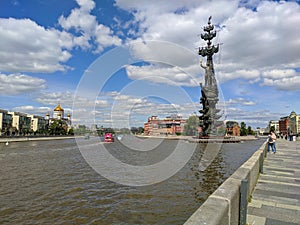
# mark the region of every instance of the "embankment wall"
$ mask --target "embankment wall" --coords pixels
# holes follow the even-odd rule
[[[239,168],[211,195],[208,198],[194,214],[185,222],[185,225],[194,225],[198,224],[215,225],[239,225],[240,203],[240,191],[241,183],[244,179],[248,180],[247,191],[247,200],[250,197],[259,177],[261,154],[264,153],[266,147],[266,143],[264,143],[243,165]]]

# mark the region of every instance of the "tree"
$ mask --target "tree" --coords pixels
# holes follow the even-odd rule
[[[198,135],[198,132],[199,120],[198,116],[194,115],[193,115],[189,117],[186,122],[184,126],[184,135],[189,136],[194,136]]]
[[[140,134],[144,133],[144,128],[142,127],[138,127],[138,133]]]
[[[138,133],[138,128],[136,127],[131,127],[131,130],[130,128],[131,133],[136,134]]]
[[[67,133],[68,132],[64,129],[64,125],[62,121],[60,120],[55,120],[49,127],[49,133],[52,135],[66,135]]]
[[[246,123],[242,122],[241,121],[240,127],[241,127],[240,131],[240,135],[242,136],[246,136],[248,133],[248,132],[246,128]]]
[[[252,126],[248,126],[247,130],[247,134],[250,135],[254,135],[254,132],[251,127]]]

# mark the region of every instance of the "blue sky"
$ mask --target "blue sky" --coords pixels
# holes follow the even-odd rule
[[[199,60],[207,60],[197,55],[197,48],[206,45],[199,37],[207,23],[208,17],[212,15],[212,21],[218,32],[213,44],[222,43],[219,53],[214,56],[215,70],[220,92],[219,107],[222,111],[223,118],[246,123],[254,128],[267,126],[269,120],[277,120],[293,111],[300,114],[300,32],[299,28],[300,14],[300,1],[217,0],[207,1],[191,0],[185,1],[175,0],[154,2],[156,1],[108,0],[95,1],[89,0],[47,0],[1,0],[0,8],[0,109],[42,115],[52,111],[59,102],[66,111],[73,115],[74,124],[96,124],[106,126],[123,127],[142,126],[149,116],[154,115],[164,117],[173,113],[181,114],[184,118],[199,112],[200,84],[203,80],[204,71],[199,65]]]

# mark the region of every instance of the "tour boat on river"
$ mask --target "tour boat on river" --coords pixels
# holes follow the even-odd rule
[[[104,137],[104,142],[114,142],[114,138],[112,134],[113,133],[106,133]]]

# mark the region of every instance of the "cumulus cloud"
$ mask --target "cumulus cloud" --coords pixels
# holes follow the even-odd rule
[[[45,80],[39,78],[33,77],[23,74],[18,73],[14,74],[8,74],[10,75],[2,74],[0,72],[0,95],[19,95],[33,92],[45,89],[46,87],[45,82],[46,84]]]
[[[251,106],[256,104],[255,102],[250,100],[250,101],[243,98],[238,98],[234,99],[229,99],[229,100],[226,104],[230,105],[235,104],[236,104],[247,106]]]
[[[71,52],[74,48],[79,47],[84,50],[92,49],[97,53],[102,52],[104,48],[115,45],[116,47],[122,43],[121,39],[114,35],[112,30],[108,27],[98,23],[95,16],[90,14],[95,5],[94,1],[86,0],[78,0],[79,8],[74,8],[68,17],[61,16],[58,21],[63,30],[59,30],[54,28],[46,28],[38,24],[34,21],[30,19],[0,18],[0,38],[1,42],[0,49],[0,70],[10,72],[31,72],[50,73],[58,71],[65,71],[72,68],[66,65],[67,61],[73,56]]]
[[[29,19],[0,18],[0,37],[1,41],[0,50],[0,70],[12,72],[46,72],[63,71],[68,67],[62,63],[65,63],[72,55],[65,49],[70,47],[71,36],[64,32],[60,32],[54,29],[47,29],[39,25],[35,22]]]
[[[199,38],[199,34],[203,32],[202,27],[207,23],[207,19],[214,11],[212,20],[218,32],[214,42],[224,43],[220,48],[219,53],[215,55],[215,61],[221,62],[215,64],[216,72],[220,82],[224,82],[238,78],[242,78],[254,83],[265,84],[264,78],[269,75],[263,71],[272,70],[296,68],[300,66],[300,59],[299,55],[300,49],[300,31],[296,28],[300,19],[300,6],[296,2],[290,1],[232,1],[230,5],[227,1],[172,1],[173,4],[163,0],[160,4],[148,1],[131,1],[117,0],[115,4],[119,7],[132,13],[135,19],[133,23],[140,25],[138,31],[141,40],[150,40],[169,41],[185,47],[195,52],[196,59],[196,47],[207,45]],[[185,61],[184,55],[177,54],[177,61]],[[174,54],[166,52],[162,50],[157,52],[167,54],[170,58],[174,57]],[[145,48],[139,48],[140,54],[145,56]],[[283,74],[290,77],[289,73]],[[196,62],[190,61],[190,65]],[[296,74],[293,75],[297,81]],[[274,80],[274,78],[266,77],[270,79]]]
[[[76,43],[80,45],[83,49],[90,48],[94,48],[95,52],[99,53],[103,51],[105,47],[112,46],[117,46],[121,45],[122,41],[118,36],[114,35],[112,30],[108,27],[102,24],[98,23],[96,16],[92,15],[91,12],[95,7],[95,3],[91,0],[77,0],[79,7],[72,10],[69,16],[65,17],[63,15],[58,19],[60,25],[66,30],[70,30],[74,29],[77,35],[75,39]],[[92,45],[93,42],[95,42],[95,46]]]
[[[199,85],[199,82],[193,77],[189,74],[184,71],[180,68],[176,67],[161,67],[152,65],[146,66],[136,66],[128,65],[130,66],[126,66],[126,69],[128,77],[134,80],[137,79],[144,79],[152,82],[159,83],[166,83],[170,85],[187,86],[195,86]]]
[[[279,90],[288,91],[300,91],[300,75],[293,77],[289,77],[285,78],[277,79],[264,78],[262,85],[263,86],[272,86]]]
[[[263,72],[263,82],[260,84],[263,86],[271,86],[279,90],[288,91],[300,91],[300,73],[298,72],[294,69],[275,69],[273,70],[268,70]]]
[[[58,104],[59,103],[63,106],[68,108],[69,110],[73,107],[74,103],[74,93],[73,93],[69,91],[64,91],[66,92],[41,92],[35,99],[36,102],[41,103],[45,105],[51,105],[53,106]],[[109,106],[109,102],[105,99],[88,99],[83,97],[77,96],[76,97],[76,105],[80,105],[82,109],[83,108],[88,108],[92,110],[96,107],[101,108],[105,108]]]
[[[12,110],[12,111],[17,112],[25,113],[35,115],[45,116],[48,113],[53,111],[54,107],[53,108],[47,107],[40,107],[29,105],[25,106],[14,107]]]

